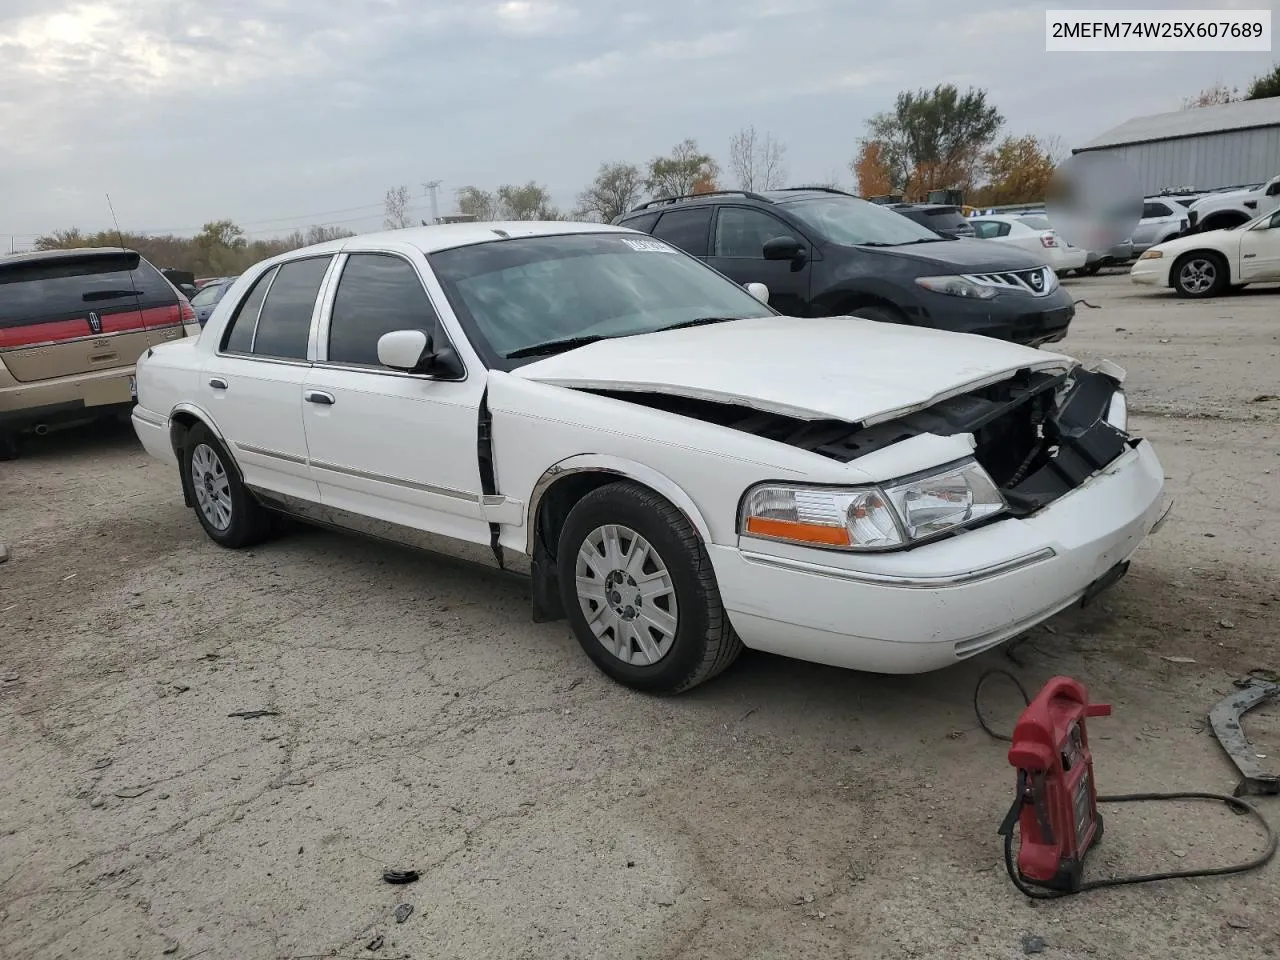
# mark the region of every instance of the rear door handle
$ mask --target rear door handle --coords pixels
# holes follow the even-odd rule
[[[336,402],[332,394],[320,391],[310,391],[306,393],[304,398],[307,402],[324,405],[332,405]]]
[[[218,390],[226,390],[228,387],[228,383],[225,379],[218,377],[214,377],[209,379],[208,383],[211,388]]]

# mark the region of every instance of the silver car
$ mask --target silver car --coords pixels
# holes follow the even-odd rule
[[[1133,255],[1139,255],[1148,249],[1186,232],[1189,224],[1187,208],[1178,200],[1167,197],[1149,197],[1144,200],[1142,217],[1132,235]]]

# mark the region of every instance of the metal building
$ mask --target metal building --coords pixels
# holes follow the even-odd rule
[[[1189,189],[1208,190],[1228,186],[1263,182],[1280,173],[1280,97],[1189,109],[1132,119],[1073,150],[1073,154],[1101,151],[1125,160],[1137,174],[1147,195],[1166,189]]]

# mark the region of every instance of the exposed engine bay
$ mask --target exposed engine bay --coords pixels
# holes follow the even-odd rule
[[[845,463],[920,434],[953,435],[972,432],[976,441],[975,457],[999,486],[1014,516],[1029,516],[1074,489],[1138,442],[1106,419],[1121,383],[1109,374],[1077,368],[1064,373],[1023,370],[999,383],[946,399],[922,410],[886,423],[866,427],[835,420],[805,420],[730,404],[658,393],[594,390],[590,392],[731,428],[809,451]]]

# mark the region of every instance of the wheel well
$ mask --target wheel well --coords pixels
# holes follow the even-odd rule
[[[1214,260],[1225,271],[1228,283],[1231,278],[1230,266],[1226,256],[1216,250],[1206,248],[1188,251],[1178,256],[1174,261],[1170,271],[1169,282],[1171,287],[1176,281],[1175,274],[1184,262],[1190,258],[1198,256]]]
[[[661,492],[642,482],[612,470],[600,469],[569,473],[552,482],[538,501],[535,515],[529,519],[533,526],[531,559],[534,620],[538,622],[563,619],[564,613],[560,597],[557,558],[559,532],[572,509],[587,495],[600,488],[617,483],[633,483],[669,501]]]
[[[1248,222],[1249,217],[1236,211],[1225,211],[1218,213],[1210,214],[1200,225],[1202,230],[1206,231],[1226,228]]]
[[[170,436],[171,444],[175,453],[180,453],[182,444],[187,434],[196,424],[202,422],[195,415],[186,411],[180,411],[170,416]]]
[[[850,314],[855,313],[858,308],[872,306],[884,308],[905,317],[905,312],[899,305],[888,299],[872,293],[860,292],[840,295],[831,300],[837,315]]]

